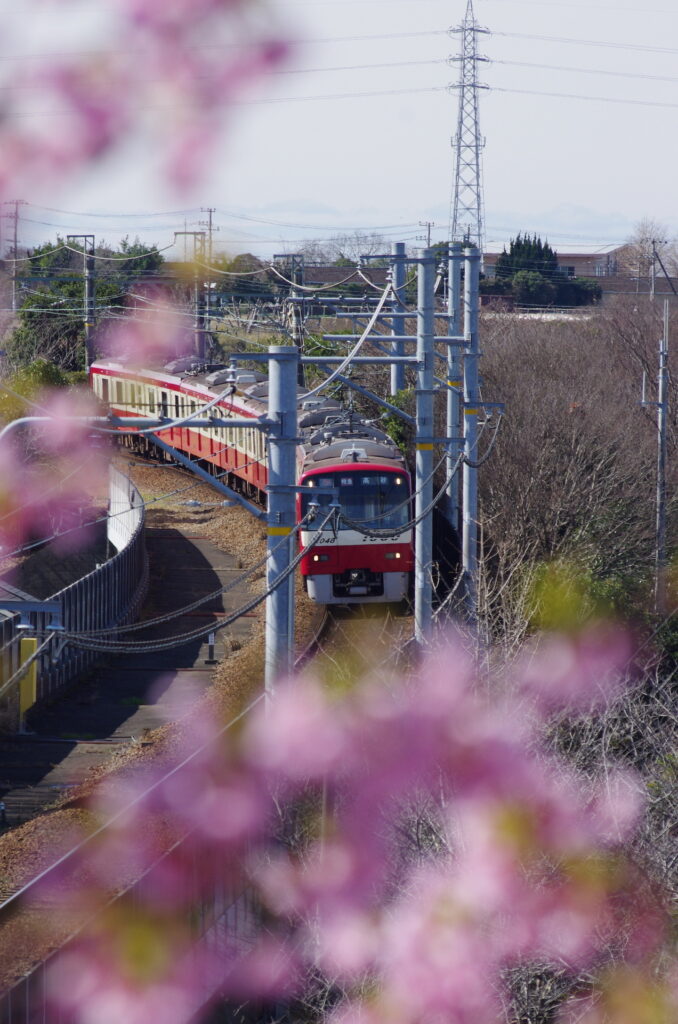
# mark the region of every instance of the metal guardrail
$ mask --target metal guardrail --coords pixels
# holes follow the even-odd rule
[[[107,523],[107,538],[117,553],[86,576],[55,594],[49,599],[62,603],[62,623],[66,631],[88,631],[126,624],[134,618],[145,595],[148,582],[148,569],[144,537],[145,509],[140,493],[128,477],[115,468],[110,467],[109,516]],[[98,657],[96,653],[66,645],[56,659],[53,650],[47,650],[40,660],[38,672],[38,701],[53,694],[71,681]],[[35,624],[44,627],[46,622]]]
[[[146,591],[148,580],[148,570],[144,537],[145,508],[140,494],[130,479],[114,467],[110,467],[109,510],[107,525],[107,539],[116,554],[87,575],[50,597],[49,602],[57,602],[61,609],[60,622],[66,630],[79,631],[102,629],[125,624],[135,617]],[[80,649],[60,641],[58,631],[37,658],[37,676],[34,699],[41,700],[53,695],[81,674],[99,656],[94,652]],[[49,638],[52,617],[49,611],[33,610],[20,613],[31,623],[28,630],[17,629],[18,615],[0,618],[0,642],[3,649],[0,664],[0,679],[9,680],[21,667],[21,640],[26,634]],[[24,710],[19,707],[19,679],[6,704],[9,727],[16,727]],[[29,604],[29,595],[20,595],[20,599]]]

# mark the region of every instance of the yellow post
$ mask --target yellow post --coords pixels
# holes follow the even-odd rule
[[[36,659],[30,665],[20,680],[19,709],[21,719],[27,710],[37,701],[37,674],[38,660]],[[38,645],[38,638],[22,638],[20,642],[20,656],[22,664],[36,653]]]

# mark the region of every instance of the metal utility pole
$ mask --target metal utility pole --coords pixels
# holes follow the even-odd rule
[[[417,353],[418,365],[416,395],[416,483],[415,517],[418,521],[415,530],[415,638],[420,647],[430,641],[432,629],[432,512],[430,508],[433,497],[434,401],[433,376],[434,349],[435,257],[432,248],[421,250],[418,265]]]
[[[478,91],[487,87],[478,83],[477,68],[478,62],[486,62],[487,58],[477,55],[477,35],[489,33],[487,29],[480,28],[475,20],[472,0],[468,0],[465,18],[462,25],[450,31],[461,34],[460,56],[450,59],[459,63],[459,103],[456,135],[453,141],[455,149],[455,165],[449,236],[450,240],[463,238],[477,247],[482,256],[484,249],[484,217],[482,187],[481,152],[484,145],[479,126]]]
[[[461,436],[460,416],[463,388],[462,356],[458,346],[449,345],[447,360],[447,384],[446,435],[448,439],[446,470],[448,479],[447,496],[448,500],[447,509],[449,522],[458,535],[460,531],[459,512],[459,476],[453,472],[459,453],[452,444],[452,440]],[[448,287],[447,292],[448,336],[460,336],[462,323],[461,272],[463,256],[461,243],[451,241],[448,252]]]
[[[464,329],[465,343],[464,366],[464,447],[462,525],[462,567],[464,582],[464,597],[468,617],[472,624],[477,620],[478,583],[478,483],[477,478],[478,440],[477,419],[479,412],[479,386],[478,363],[479,359],[478,336],[478,306],[480,266],[481,254],[476,247],[466,247],[464,251],[465,260],[464,277]]]
[[[66,236],[68,242],[78,242],[82,244],[84,269],[84,316],[85,340],[85,369],[88,370],[94,358],[95,306],[94,254],[95,250],[95,236],[91,234],[70,234]]]
[[[180,231],[174,233],[174,238],[181,236],[189,236],[193,238],[193,290],[195,351],[199,360],[204,363],[206,359],[206,328],[205,305],[205,290],[201,283],[201,276],[199,270],[200,264],[205,264],[205,247],[206,231]]]
[[[295,461],[297,426],[297,403],[296,388],[298,352],[296,346],[270,346],[268,413],[269,425],[268,448],[268,542],[267,589],[271,588],[280,575],[287,569],[291,555],[291,544],[279,542],[290,535],[295,523]],[[292,671],[294,640],[294,575],[290,574],[289,580],[275,587],[266,600],[266,645],[265,686],[267,697],[272,695],[275,681]]]
[[[394,298],[393,297],[391,319],[392,327],[391,331],[392,335],[401,337],[406,333],[405,326],[405,319],[402,313],[405,309],[405,298],[404,291],[406,283],[406,252],[405,243],[401,242],[392,243],[391,266],[391,281]],[[394,395],[405,388],[405,364],[394,362],[391,367],[390,395]],[[394,340],[391,344],[391,351],[394,356],[401,356],[405,354],[405,343],[401,340]]]

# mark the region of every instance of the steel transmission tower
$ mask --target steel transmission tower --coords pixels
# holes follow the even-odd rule
[[[484,250],[484,217],[481,166],[481,153],[484,143],[479,131],[478,100],[478,91],[487,87],[478,83],[477,66],[479,62],[486,62],[488,58],[477,55],[477,35],[489,34],[488,30],[479,27],[475,19],[472,0],[468,0],[464,22],[450,32],[461,35],[460,55],[450,59],[459,63],[459,79],[457,87],[459,94],[457,132],[453,142],[455,150],[455,166],[454,183],[451,207],[450,241],[465,241],[477,247],[482,256]]]

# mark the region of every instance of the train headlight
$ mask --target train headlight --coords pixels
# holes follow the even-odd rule
[[[329,560],[329,555],[325,554],[314,554],[311,559],[315,562],[323,562]]]
[[[385,554],[385,558],[390,560],[399,559],[401,558],[401,553],[399,552],[389,552]]]

